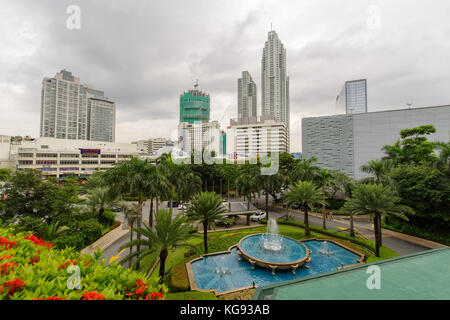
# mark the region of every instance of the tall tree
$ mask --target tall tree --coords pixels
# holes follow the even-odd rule
[[[283,185],[283,179],[280,173],[278,171],[276,174],[270,175],[264,175],[260,174],[256,177],[257,183],[263,191],[265,196],[265,203],[266,219],[269,219],[269,213],[268,200],[270,194],[276,201],[276,193],[280,192]]]
[[[205,254],[208,254],[207,233],[209,228],[215,229],[215,225],[217,221],[225,221],[229,220],[222,214],[227,211],[223,204],[220,196],[213,192],[203,192],[196,195],[195,198],[191,201],[191,205],[187,212],[187,216],[189,220],[198,222],[202,224],[203,228],[203,238]]]
[[[323,229],[326,229],[326,213],[325,206],[326,208],[325,201],[326,195],[330,187],[330,184],[333,178],[333,177],[332,173],[326,168],[322,168],[316,171],[316,179],[322,191],[323,197],[322,209],[323,223]]]
[[[291,206],[296,203],[300,203],[301,207],[305,210],[304,211],[305,236],[309,236],[310,234],[308,214],[308,210],[313,210],[315,205],[321,205],[324,203],[323,196],[323,192],[311,181],[299,181],[299,182],[290,186],[290,191],[286,194],[285,201]]]
[[[374,222],[374,227],[376,250],[376,256],[379,257],[379,249],[382,245],[382,232],[381,223],[382,215],[387,216],[394,216],[402,219],[408,221],[405,213],[414,214],[414,210],[407,206],[400,204],[401,198],[397,196],[393,190],[389,187],[381,184],[359,184],[354,190],[351,198],[347,200],[344,206],[345,209],[350,210],[355,214],[369,214]]]
[[[119,202],[116,195],[111,191],[109,187],[102,186],[104,187],[97,187],[88,191],[87,198],[87,204],[92,208],[92,212],[98,210],[98,216],[101,223],[105,222],[104,212],[105,208],[114,206],[119,204]]]
[[[155,215],[156,226],[152,228],[145,223],[143,228],[135,228],[136,233],[144,237],[144,239],[139,239],[131,241],[122,246],[121,248],[125,248],[139,245],[145,248],[142,252],[136,252],[125,257],[121,262],[124,262],[136,256],[136,266],[138,266],[140,261],[147,256],[155,252],[159,255],[160,261],[159,275],[161,284],[163,282],[165,273],[165,266],[166,260],[169,254],[169,250],[176,247],[185,246],[189,246],[187,241],[192,235],[189,233],[190,229],[185,218],[180,213],[173,218],[171,209],[160,209]]]
[[[142,208],[145,200],[152,188],[150,177],[152,176],[153,165],[146,159],[144,160],[134,157],[129,160],[118,163],[112,168],[105,172],[105,179],[110,185],[114,193],[119,194],[130,194],[137,197],[138,204],[137,213],[138,214],[137,223],[139,229],[142,225]],[[137,251],[140,252],[140,246],[137,244]],[[137,234],[138,241],[142,235]],[[139,260],[138,262],[138,269],[139,267]]]

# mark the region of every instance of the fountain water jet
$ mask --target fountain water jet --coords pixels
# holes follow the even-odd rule
[[[331,251],[329,248],[328,243],[327,241],[323,241],[323,242],[320,249],[319,248],[319,253],[323,255],[329,256],[331,255],[335,255],[335,252]]]
[[[260,248],[267,251],[274,252],[282,252],[284,248],[283,243],[283,238],[279,236],[278,231],[278,226],[276,221],[274,218],[270,218],[268,222],[267,228],[267,232],[261,236],[260,243]]]

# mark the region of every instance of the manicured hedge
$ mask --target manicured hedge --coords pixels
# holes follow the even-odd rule
[[[144,274],[124,268],[117,263],[106,266],[104,260],[100,258],[101,254],[97,253],[95,257],[80,254],[71,248],[60,250],[54,248],[52,243],[48,243],[28,233],[21,233],[13,234],[12,229],[0,228],[0,299],[24,300],[41,299],[65,299],[69,300],[91,299],[110,299],[114,300],[135,299],[162,299],[167,291],[166,286],[161,286],[154,282],[147,281]],[[74,277],[79,270],[79,290],[71,289],[68,282],[69,278]],[[70,272],[70,265],[76,266],[77,271]]]

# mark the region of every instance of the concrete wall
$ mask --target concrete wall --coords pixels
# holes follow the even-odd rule
[[[360,171],[360,167],[365,164],[370,160],[382,158],[386,154],[381,150],[384,145],[391,145],[400,138],[399,134],[402,129],[415,127],[423,125],[435,125],[437,132],[427,137],[429,141],[450,141],[450,106],[443,106],[441,107],[435,107],[377,112],[353,115],[354,151],[355,178],[358,179],[368,176]]]
[[[352,115],[337,115],[333,116],[312,118],[302,118],[302,144],[303,148],[302,153],[304,160],[315,156],[318,160],[316,164],[320,167],[332,170],[338,170],[343,172],[352,177],[354,173],[353,156],[353,140],[352,119]]]

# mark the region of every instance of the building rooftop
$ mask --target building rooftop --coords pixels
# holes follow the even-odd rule
[[[326,273],[258,288],[252,298],[256,300],[270,299],[277,300],[395,300],[399,299],[406,300],[431,300],[450,299],[450,274],[449,270],[450,260],[450,247],[429,250],[400,257]],[[367,267],[373,265],[380,266],[381,284],[381,289],[368,289],[366,283],[371,273],[367,273]]]

